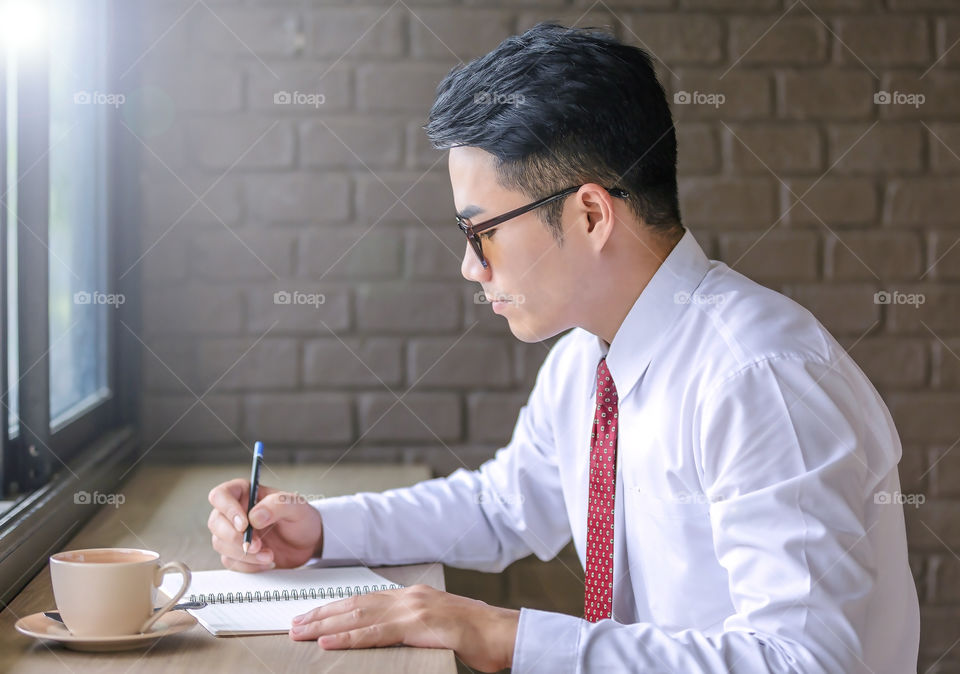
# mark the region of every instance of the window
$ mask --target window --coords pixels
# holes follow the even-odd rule
[[[108,0],[0,0],[0,33],[0,138],[2,199],[0,203],[0,278],[2,367],[0,371],[2,462],[0,500],[8,502],[48,485],[86,447],[129,418],[129,405],[118,404],[116,335],[123,316],[131,324],[125,294],[115,286],[117,249],[115,196],[118,168],[111,160],[123,97],[112,84],[108,55],[111,8]]]

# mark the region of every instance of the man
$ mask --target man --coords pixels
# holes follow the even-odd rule
[[[324,649],[400,644],[452,648],[468,666],[485,671],[511,666],[514,672],[636,671],[643,672],[864,672],[900,674],[916,669],[919,634],[918,600],[908,565],[902,507],[881,496],[899,491],[900,442],[887,408],[860,369],[806,309],[707,257],[681,222],[677,197],[675,134],[669,109],[647,54],[602,34],[541,24],[444,78],[425,129],[437,148],[449,148],[449,169],[459,225],[468,237],[461,272],[482,287],[517,338],[532,343],[571,329],[549,352],[508,445],[478,469],[378,494],[364,493],[306,504],[269,488],[250,516],[258,534],[246,559],[241,549],[247,481],[230,481],[212,490],[210,528],[225,567],[245,571],[296,566],[315,556],[358,560],[371,565],[435,561],[493,572],[530,553],[548,561],[572,538],[586,574],[583,618],[527,609],[511,611],[419,586],[353,598],[310,610],[291,633],[293,639],[316,639]]]

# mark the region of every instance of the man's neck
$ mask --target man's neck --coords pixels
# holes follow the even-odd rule
[[[599,336],[609,348],[626,317],[652,278],[687,230],[682,230],[676,236],[665,239],[647,235],[625,258],[620,264],[614,265],[614,269],[619,270],[611,281],[610,289],[606,294],[608,301],[604,302],[596,318],[596,325],[592,327],[584,326],[587,330]]]

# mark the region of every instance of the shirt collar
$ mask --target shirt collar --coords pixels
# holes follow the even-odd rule
[[[595,336],[593,356],[596,363],[605,355],[610,372],[620,398],[625,397],[635,386],[644,372],[659,341],[684,310],[689,309],[689,299],[708,271],[710,261],[688,228],[684,234],[652,277],[625,318],[608,348],[601,337]],[[591,389],[590,398],[594,395],[595,389]]]

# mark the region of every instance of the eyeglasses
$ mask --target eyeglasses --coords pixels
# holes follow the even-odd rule
[[[468,218],[456,216],[458,226],[465,235],[472,246],[482,265],[485,269],[489,266],[483,254],[479,234],[505,222],[553,201],[563,198],[579,190],[582,185],[567,188],[561,191],[478,224],[472,224]],[[605,188],[613,196],[617,198],[626,198],[630,195],[625,190],[618,188]]]

